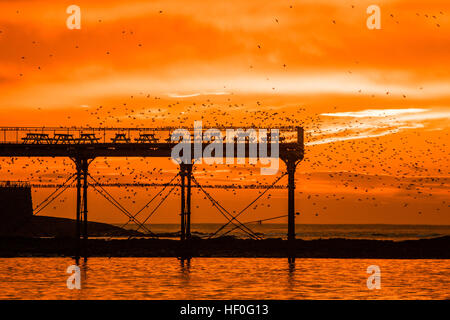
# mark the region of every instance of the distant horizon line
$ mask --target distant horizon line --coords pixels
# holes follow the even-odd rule
[[[399,223],[395,224],[389,223],[357,223],[359,224],[353,223],[325,223],[327,224],[319,223],[302,223],[300,224],[295,224],[296,226],[307,225],[353,225],[358,226],[362,225],[369,226],[369,225],[374,226],[386,225],[387,226],[433,226],[450,227],[450,224],[405,224]],[[179,223],[145,223],[145,225],[179,225]],[[222,225],[225,223],[218,223],[206,222],[204,223],[191,223],[191,225],[200,225],[200,224],[204,225],[208,224],[213,225]],[[287,223],[261,223],[261,225],[287,225]],[[242,224],[260,224],[257,222],[247,223],[243,222]],[[107,223],[114,225],[120,225],[124,223]],[[128,225],[137,225],[132,223],[128,223]],[[89,221],[92,222],[98,222],[96,221]],[[100,223],[105,223],[104,221]]]

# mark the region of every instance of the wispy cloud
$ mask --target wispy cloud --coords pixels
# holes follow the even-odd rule
[[[325,123],[318,129],[309,131],[309,133],[313,140],[306,143],[306,145],[317,145],[350,140],[380,137],[401,132],[405,130],[423,128],[430,125],[426,122],[437,120],[450,119],[450,110],[446,109],[437,111],[429,109],[419,108],[406,108],[404,109],[370,109],[359,111],[328,113],[323,113]]]
[[[231,93],[227,92],[204,92],[200,93],[184,94],[173,93],[169,93],[168,96],[172,98],[186,98],[195,97],[203,95],[207,96],[208,95],[228,95]]]
[[[428,109],[411,108],[406,109],[371,109],[354,112],[349,112],[327,113],[322,113],[321,116],[342,117],[354,117],[358,118],[373,117],[379,117],[394,116],[404,114],[417,113],[426,112]]]

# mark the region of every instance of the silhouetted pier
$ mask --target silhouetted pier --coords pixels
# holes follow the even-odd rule
[[[171,157],[173,147],[181,142],[171,140],[171,135],[176,128],[84,128],[74,127],[70,128],[54,127],[0,127],[0,157],[66,157],[72,159],[76,166],[76,172],[63,184],[58,188],[69,188],[72,177],[76,183],[77,194],[76,209],[76,238],[88,239],[87,221],[88,217],[88,201],[87,192],[89,185],[109,200],[128,216],[129,220],[136,223],[141,228],[151,233],[144,225],[146,221],[138,221],[135,216],[129,212],[113,199],[103,188],[100,182],[95,180],[89,173],[89,165],[96,157],[157,157],[166,158]],[[303,158],[304,154],[303,129],[299,127],[281,127],[283,128],[265,128],[269,131],[275,129],[279,130],[279,158],[286,164],[286,170],[284,174],[288,176],[288,232],[288,240],[295,240],[295,171],[298,164]],[[191,136],[193,141],[190,163],[181,163],[179,172],[181,193],[180,231],[180,240],[187,240],[191,239],[191,188],[196,187],[201,189],[210,199],[228,220],[224,227],[231,224],[252,236],[251,230],[239,221],[238,217],[244,210],[235,215],[230,213],[214,200],[198,182],[193,175],[195,137]],[[251,145],[256,142],[247,137],[245,140],[233,140],[233,157],[249,158],[254,156],[251,150]],[[230,141],[224,141],[222,147],[224,158]],[[201,141],[202,152],[213,140],[207,142]],[[270,145],[270,134],[265,141]],[[234,128],[217,128],[223,132],[227,129]],[[185,128],[193,133],[195,128]],[[88,183],[88,178],[92,179],[94,183]],[[267,188],[274,186],[279,179]],[[203,128],[203,133],[208,128]],[[246,130],[251,128],[240,128]]]

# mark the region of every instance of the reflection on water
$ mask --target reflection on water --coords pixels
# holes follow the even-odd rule
[[[190,268],[191,258],[187,258],[187,259],[181,258],[180,261],[181,270],[180,268],[181,279],[184,280],[184,285],[188,286],[189,285],[190,275]],[[183,283],[182,284],[183,286]]]
[[[175,258],[91,258],[79,261],[82,290],[68,290],[65,282],[69,276],[66,272],[67,267],[75,263],[74,259],[66,258],[0,258],[0,299],[7,299],[450,299],[449,281],[450,260],[393,260],[371,259],[298,259],[294,261],[280,258],[198,258],[179,260]],[[367,277],[366,269],[370,265],[378,265],[381,269],[381,290],[369,290],[366,285]]]

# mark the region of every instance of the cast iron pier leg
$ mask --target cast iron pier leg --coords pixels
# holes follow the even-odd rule
[[[87,199],[88,183],[87,179],[88,173],[88,168],[90,159],[86,158],[73,158],[76,166],[76,186],[77,190],[76,209],[76,239],[81,239],[81,235],[84,240],[88,240],[88,212]],[[82,187],[84,189],[81,191]]]
[[[180,164],[181,189],[181,229],[180,240],[187,240],[191,238],[191,186],[192,168],[192,164]],[[187,185],[185,184],[187,179]]]
[[[83,220],[84,218],[83,235],[83,239],[86,240],[88,239],[88,220],[87,215],[88,217],[87,197],[88,184],[87,180],[88,170],[88,160],[84,158],[82,162],[83,166],[83,209],[84,213]]]
[[[186,220],[186,239],[190,240],[191,236],[191,186],[192,168],[192,164],[188,164],[187,166],[186,164],[187,178],[187,194],[186,205],[187,209]]]
[[[185,167],[182,163],[180,166],[181,190],[181,214],[180,212],[181,220],[180,240],[182,241],[185,240],[186,236],[185,217],[186,213],[185,206],[186,202],[185,197],[185,183],[186,171]]]
[[[76,239],[80,239],[80,235],[81,215],[81,165],[78,160],[75,161],[76,165],[76,168],[77,172],[76,176],[77,182],[76,186],[77,188],[77,197],[76,202],[77,200],[76,207]]]
[[[288,240],[291,241],[295,240],[295,235],[296,237],[295,230],[295,176],[296,162],[292,160],[288,160],[286,164],[287,164],[288,178]]]

